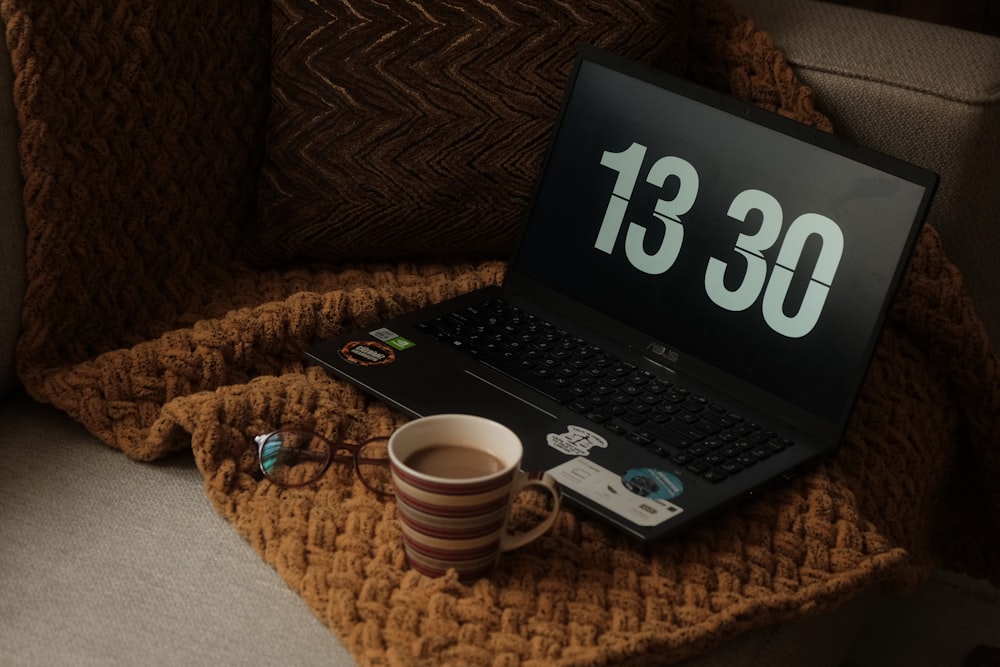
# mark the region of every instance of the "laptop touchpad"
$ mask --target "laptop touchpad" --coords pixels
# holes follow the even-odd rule
[[[449,413],[466,413],[489,417],[507,425],[544,422],[556,419],[554,414],[514,394],[470,370],[455,373],[448,373],[427,377],[401,388],[400,397],[403,404],[422,405],[422,414]],[[525,389],[525,394],[529,394],[531,390]]]

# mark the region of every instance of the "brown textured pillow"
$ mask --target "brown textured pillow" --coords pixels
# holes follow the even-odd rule
[[[414,0],[410,2],[275,0],[272,5],[272,102],[259,198],[259,220],[246,248],[248,260],[269,265],[295,258],[327,260],[432,256],[503,256],[511,249],[578,47],[590,42],[671,72],[685,69],[689,0],[537,0],[521,2]]]

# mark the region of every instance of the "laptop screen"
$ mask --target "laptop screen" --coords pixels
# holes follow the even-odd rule
[[[843,422],[849,413],[893,289],[911,249],[936,182],[935,175],[863,149],[844,146],[835,138],[666,77],[654,83],[585,58],[580,62],[512,270],[648,335],[678,355],[689,355],[831,422]]]

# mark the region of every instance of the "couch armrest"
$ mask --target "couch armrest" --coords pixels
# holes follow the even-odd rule
[[[21,324],[21,312],[25,289],[26,234],[23,211],[22,188],[17,144],[19,133],[12,102],[13,76],[4,31],[0,29],[0,399],[16,384],[14,364],[14,351]]]
[[[1000,155],[1000,39],[943,26],[810,0],[731,0],[731,4],[753,18],[757,26],[771,34],[802,81],[816,90],[818,107],[833,121],[836,132],[856,142],[934,170],[941,175],[940,187],[928,219],[941,232],[948,254],[963,273],[968,292],[989,331],[994,348],[1000,347],[1000,200],[1000,184],[997,180],[997,160]]]

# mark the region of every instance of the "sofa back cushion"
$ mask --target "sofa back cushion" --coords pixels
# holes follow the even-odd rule
[[[679,72],[685,68],[689,0],[534,0],[519,3],[418,1],[399,3],[373,1],[315,3],[310,0],[273,0],[271,105],[259,199],[259,226],[246,248],[247,257],[263,265],[297,258],[326,259],[505,255],[512,247],[578,47],[591,42],[656,67]]]

